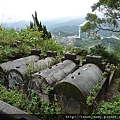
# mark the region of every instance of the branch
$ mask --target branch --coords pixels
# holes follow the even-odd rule
[[[115,32],[120,32],[120,30],[115,30],[107,28],[102,28],[101,26],[101,30],[105,30]]]
[[[35,26],[37,29],[38,30],[37,24],[35,18],[33,14],[32,15],[32,16]]]
[[[99,29],[95,31],[96,33],[101,30],[104,30],[114,32],[120,32],[120,30],[114,30],[114,28],[103,28],[99,23],[99,26],[95,26]]]

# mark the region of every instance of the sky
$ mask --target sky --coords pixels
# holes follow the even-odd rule
[[[43,20],[56,18],[67,17],[76,17],[87,16],[85,15],[89,12],[91,12],[91,6],[95,3],[99,1],[100,0],[1,0],[0,3],[0,22],[4,23],[9,22],[24,20],[28,21],[32,20],[32,16],[30,16],[36,12],[34,11],[37,11],[38,17],[39,20]]]

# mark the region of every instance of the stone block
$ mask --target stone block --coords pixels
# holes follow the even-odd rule
[[[33,49],[31,51],[31,55],[40,55],[41,54],[41,50]]]
[[[73,61],[78,65],[80,64],[80,59],[78,58]]]
[[[102,59],[102,57],[100,56],[95,56],[87,55],[86,58],[87,63],[91,63],[100,64]]]
[[[73,54],[67,53],[63,56],[65,56],[65,58],[71,60],[75,60],[76,58],[76,53],[71,53]]]
[[[57,56],[57,52],[55,51],[47,51],[46,53],[47,57],[56,57]]]

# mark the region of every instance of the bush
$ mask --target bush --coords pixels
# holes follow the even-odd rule
[[[115,53],[110,53],[106,51],[105,51],[101,53],[102,57],[107,61],[105,62],[109,62],[109,63],[117,65],[119,62],[120,64],[120,59],[118,58],[119,57],[114,54]]]
[[[117,96],[114,96],[113,102],[103,102],[105,101],[100,102],[97,110],[93,112],[94,115],[99,114],[100,115],[104,115],[102,114],[107,115],[107,114],[110,115],[120,114],[120,95]]]
[[[60,107],[58,103],[57,102],[54,104],[52,104],[48,102],[41,100],[40,100],[35,92],[33,92],[28,95],[24,94],[22,91],[18,91],[15,87],[10,87],[7,91],[0,83],[0,100],[1,100],[7,103],[24,111],[30,114],[33,114],[37,116],[38,117],[43,117],[45,113],[46,114],[59,114],[60,112]]]
[[[105,61],[110,63],[113,64],[118,65],[116,64],[120,63],[120,60],[118,56],[115,55],[117,54],[107,52],[106,49],[102,44],[97,44],[99,45],[94,45],[96,46],[90,49],[90,54],[95,55],[97,55],[102,56]]]
[[[14,30],[10,30],[2,29],[2,27],[0,27],[0,63],[4,62],[18,58],[28,56],[30,53],[31,49],[39,49],[44,52],[49,51],[47,50],[57,51],[58,53],[62,53],[63,49],[63,47],[57,43],[56,44],[55,40],[51,39],[44,40],[41,35],[42,35],[42,34],[41,30],[40,33],[34,26],[33,28],[27,27],[26,28],[21,30],[17,32]]]
[[[55,41],[56,40],[50,39],[51,40],[47,39],[49,40],[45,40],[42,42],[42,46],[40,47],[42,47],[42,51],[47,52],[45,51],[51,50],[52,51],[56,51],[60,54],[63,50],[63,46],[62,46]]]

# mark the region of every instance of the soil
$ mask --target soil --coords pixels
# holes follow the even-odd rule
[[[117,85],[116,80],[114,80],[113,83],[112,82],[108,89],[106,93],[101,97],[101,101],[104,100],[102,101],[108,102],[112,102],[113,100],[113,96],[116,95],[120,94],[120,91],[118,91],[118,83]]]

